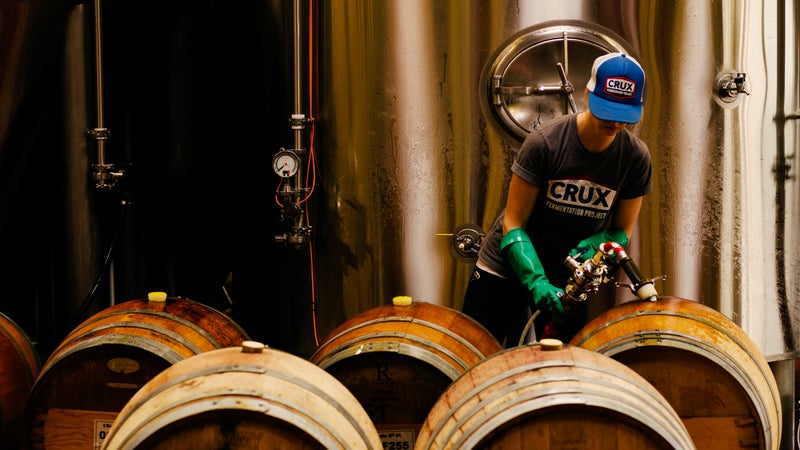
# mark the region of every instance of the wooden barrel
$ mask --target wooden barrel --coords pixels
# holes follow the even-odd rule
[[[21,429],[26,401],[41,367],[39,356],[34,346],[28,336],[14,321],[4,314],[0,312],[0,443],[3,449],[15,449],[21,446]]]
[[[697,302],[678,298],[663,297],[655,301],[634,301],[612,308],[587,324],[572,340],[571,344],[609,356],[632,368],[662,393],[685,423],[698,449],[737,449],[742,448],[779,449],[782,421],[780,396],[774,376],[764,357],[743,330],[722,314]]]
[[[631,369],[611,358],[581,348],[561,345],[560,341],[545,339],[542,343],[511,348],[484,359],[456,380],[440,397],[421,428],[415,450],[461,449],[506,450],[534,448],[538,450],[570,449],[575,450],[627,449],[691,450],[695,448],[681,420],[662,395]]]
[[[206,351],[239,345],[249,337],[232,319],[212,308],[183,298],[159,298],[153,301],[146,299],[131,300],[110,307],[88,318],[68,335],[45,362],[32,390],[26,406],[25,421],[27,441],[30,449],[75,449],[98,448],[117,414],[138,389],[155,376],[174,363]]]
[[[436,400],[451,382],[483,358],[502,350],[496,339],[484,328],[471,318],[451,308],[422,302],[413,302],[408,305],[385,305],[363,312],[335,328],[323,341],[310,360],[332,374],[352,392],[369,414],[388,448],[413,448],[416,433]]]
[[[306,449],[378,450],[383,448],[377,432],[369,417],[353,395],[330,374],[306,360],[290,354],[267,348],[257,342],[245,341],[240,348],[230,348],[210,351],[177,363],[155,377],[134,395],[119,414],[103,447],[108,450],[159,449],[181,450],[214,449],[283,450]]]

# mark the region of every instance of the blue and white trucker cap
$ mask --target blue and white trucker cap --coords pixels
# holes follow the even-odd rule
[[[591,113],[599,119],[612,122],[635,123],[639,121],[642,113],[642,96],[644,88],[645,76],[643,69],[635,59],[628,55],[621,53],[610,53],[599,57],[594,61],[590,79],[586,86],[589,91],[588,105]]]

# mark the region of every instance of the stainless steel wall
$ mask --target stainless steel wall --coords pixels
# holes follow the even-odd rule
[[[468,222],[487,228],[503,204],[515,145],[491,127],[482,111],[481,73],[490,56],[514,33],[548,20],[579,20],[611,29],[625,40],[648,72],[645,112],[637,131],[650,146],[654,167],[654,190],[645,203],[630,251],[646,275],[668,277],[656,285],[661,294],[696,300],[716,308],[742,326],[767,355],[795,351],[799,316],[797,300],[798,192],[793,160],[797,146],[797,13],[790,2],[748,1],[580,1],[344,0],[323,1],[321,48],[322,106],[317,130],[324,199],[316,224],[319,260],[326,269],[320,276],[321,303],[342,304],[344,317],[390,300],[396,294],[460,308],[470,266],[451,255],[451,239],[440,235]],[[717,84],[743,72],[749,92],[730,97],[718,94]],[[587,80],[571,80],[581,90]],[[329,327],[342,317],[327,317]]]

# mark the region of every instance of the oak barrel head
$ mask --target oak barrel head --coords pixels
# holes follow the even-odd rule
[[[662,393],[685,423],[698,449],[736,448],[754,448],[772,450],[779,448],[782,425],[782,409],[776,381],[767,362],[754,343],[741,328],[721,313],[696,301],[671,297],[661,297],[654,301],[633,301],[616,306],[593,319],[572,339],[571,344],[609,356],[632,368]]]
[[[148,381],[174,363],[203,352],[241,344],[249,337],[233,320],[211,307],[184,298],[166,298],[156,301],[138,299],[127,301],[107,308],[88,318],[67,335],[46,361],[33,387],[26,405],[24,432],[27,448],[63,450],[100,447],[116,415],[133,395]]]

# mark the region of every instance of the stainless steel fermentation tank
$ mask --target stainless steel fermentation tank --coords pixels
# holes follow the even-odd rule
[[[582,109],[582,97],[592,57],[619,48],[636,56],[647,71],[644,117],[636,129],[649,146],[654,166],[653,193],[646,198],[630,251],[645,275],[668,277],[656,284],[659,293],[699,301],[729,316],[749,334],[767,356],[795,352],[800,324],[798,265],[800,203],[794,159],[798,143],[798,14],[792,2],[750,1],[524,1],[336,0],[324,2],[321,56],[323,96],[319,121],[319,156],[326,202],[317,222],[319,262],[338,269],[321,275],[321,302],[343,303],[347,317],[401,294],[459,309],[471,266],[453,255],[453,236],[442,236],[469,224],[486,230],[503,204],[511,160],[518,143],[514,136],[567,107],[563,97],[552,105],[522,88],[540,83],[561,85],[556,63],[561,58],[564,32],[573,51],[565,62],[578,109]],[[493,75],[505,75],[506,90],[489,88]],[[502,97],[499,107],[492,97],[495,93]],[[539,118],[530,118],[529,111],[540,111]]]

